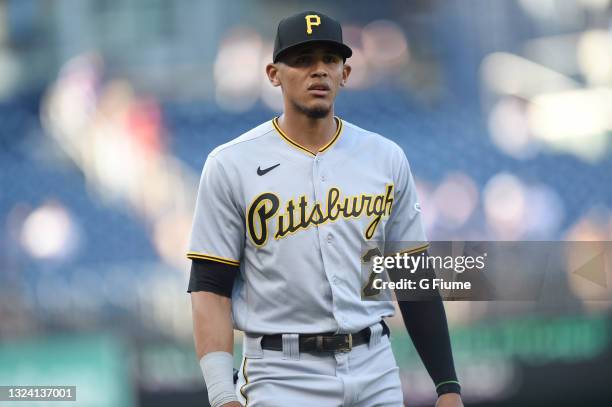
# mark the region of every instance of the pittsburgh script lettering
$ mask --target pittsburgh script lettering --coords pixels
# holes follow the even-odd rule
[[[343,196],[339,188],[333,187],[328,190],[326,199],[323,203],[315,202],[311,205],[305,195],[286,201],[284,212],[279,213],[281,206],[281,200],[275,193],[267,192],[258,195],[249,206],[247,213],[247,231],[254,244],[259,247],[265,245],[270,234],[270,221],[276,217],[276,229],[273,236],[277,240],[310,227],[336,221],[341,218],[348,219],[365,216],[372,219],[364,231],[364,237],[368,240],[372,238],[382,218],[390,215],[394,199],[394,184],[386,184],[384,194],[363,194],[352,196]]]

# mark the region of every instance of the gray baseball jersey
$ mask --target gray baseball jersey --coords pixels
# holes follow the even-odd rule
[[[375,323],[384,317],[393,315],[394,307],[390,301],[362,301],[361,255],[367,241],[397,241],[425,242],[425,237],[413,179],[407,159],[401,148],[388,139],[336,118],[337,130],[332,140],[315,155],[286,136],[278,125],[277,119],[266,122],[212,151],[207,158],[201,177],[188,256],[192,259],[206,259],[241,267],[232,292],[232,308],[235,328],[249,333],[266,334],[283,333],[356,332]]]

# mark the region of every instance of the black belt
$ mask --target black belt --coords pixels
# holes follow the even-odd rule
[[[355,346],[361,345],[369,342],[371,332],[369,327],[356,333],[350,334],[336,334],[332,333],[314,334],[299,334],[299,352],[348,352]],[[264,335],[261,341],[261,345],[263,349],[269,350],[282,351],[282,334],[276,334],[274,335]],[[383,328],[382,335],[390,336],[390,331],[385,321],[380,321]]]

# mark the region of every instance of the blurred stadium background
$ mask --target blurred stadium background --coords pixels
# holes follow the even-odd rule
[[[203,382],[193,349],[189,295],[185,293],[189,266],[185,255],[198,179],[209,150],[279,113],[281,94],[267,83],[263,68],[270,59],[276,24],[285,15],[312,8],[340,18],[353,53],[350,83],[335,105],[338,116],[393,139],[405,149],[417,181],[431,240],[612,240],[612,1],[604,0],[281,1],[151,0],[0,0],[0,385],[77,385],[77,402],[55,406],[207,406]],[[607,290],[591,282],[573,283],[569,278],[553,302],[447,302],[457,366],[467,406],[558,406],[607,405],[612,399],[612,315],[609,301],[589,301],[589,290]],[[409,406],[433,405],[432,384],[397,319],[393,339]]]

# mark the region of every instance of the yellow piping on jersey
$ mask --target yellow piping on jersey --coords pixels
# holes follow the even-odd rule
[[[403,251],[398,252],[398,254],[414,254],[425,250],[429,247],[429,243],[425,243],[425,244],[415,247],[403,250]]]
[[[334,136],[330,141],[330,142],[318,151],[323,152],[324,152],[332,146],[339,137],[341,133],[343,127],[343,123],[342,120],[337,117],[333,117],[336,119],[337,123],[337,130]]]
[[[305,147],[294,141],[287,136],[280,127],[278,123],[278,117],[276,117],[271,121],[274,127],[284,140],[292,146],[314,157],[317,155]],[[343,128],[343,123],[341,119],[336,116],[333,116],[337,123],[337,127],[336,132],[330,141],[318,151],[323,152],[330,148],[337,140],[339,137]]]
[[[248,405],[248,398],[244,391],[244,387],[248,384],[248,377],[246,373],[246,367],[248,359],[245,357],[242,371],[245,382],[240,388],[239,390],[241,395],[244,397],[245,401],[245,407],[249,406]]]
[[[229,265],[237,266],[241,265],[239,261],[218,256],[206,254],[195,252],[187,252],[187,258],[194,259],[200,259],[213,261]]]

